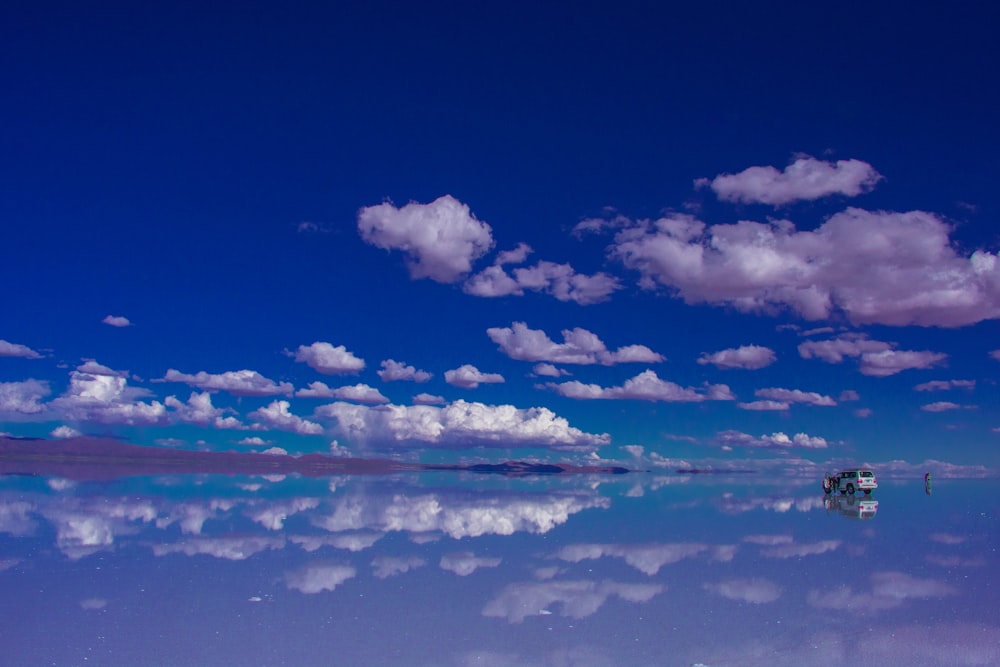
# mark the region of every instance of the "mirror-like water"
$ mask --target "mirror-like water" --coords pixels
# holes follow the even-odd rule
[[[936,480],[930,496],[921,480],[882,480],[872,497],[824,496],[818,481],[805,486],[758,475],[718,477],[631,475],[511,478],[437,473],[318,479],[247,476],[153,476],[105,482],[71,482],[58,478],[13,476],[0,478],[0,637],[6,664],[194,665],[263,664],[538,665],[1000,665],[1000,612],[995,604],[1000,503],[993,480]]]

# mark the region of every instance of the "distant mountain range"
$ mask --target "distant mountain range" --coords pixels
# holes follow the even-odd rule
[[[347,458],[316,454],[297,456],[251,452],[214,452],[174,449],[129,444],[110,438],[82,436],[60,440],[0,437],[0,475],[46,475],[81,481],[109,480],[129,476],[206,473],[236,475],[297,474],[314,477],[334,475],[375,475],[401,472],[452,471],[513,476],[575,474],[622,474],[634,471],[616,466],[589,466],[511,461],[494,464],[419,464],[383,459]]]

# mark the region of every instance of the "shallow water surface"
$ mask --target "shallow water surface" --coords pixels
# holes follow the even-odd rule
[[[74,482],[46,476],[0,477],[0,637],[6,664],[195,665],[249,664],[468,665],[790,665],[855,663],[887,665],[1000,665],[1000,611],[995,603],[1000,500],[993,480],[936,480],[930,496],[920,480],[884,480],[871,497],[824,496],[819,483],[791,484],[758,475],[707,476],[661,475],[510,477],[447,473],[417,473],[392,476],[318,478],[204,475],[138,477],[102,482]]]

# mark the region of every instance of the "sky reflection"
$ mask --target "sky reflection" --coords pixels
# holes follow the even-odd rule
[[[344,664],[519,664],[796,665],[821,659],[843,660],[862,637],[872,664],[983,665],[1000,661],[1000,620],[989,591],[997,565],[997,502],[989,481],[942,480],[933,498],[923,494],[922,481],[886,481],[869,500],[879,500],[877,515],[862,522],[828,506],[818,485],[782,489],[754,474],[667,484],[652,476],[492,479],[482,488],[465,475],[415,475],[323,479],[165,475],[92,484],[14,475],[0,479],[0,581],[4,620],[0,635],[15,663],[317,664],[335,657]]]

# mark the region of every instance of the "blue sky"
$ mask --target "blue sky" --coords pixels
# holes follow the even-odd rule
[[[626,2],[567,9],[514,4],[326,6],[320,3],[210,10],[180,3],[156,9],[44,4],[4,9],[0,25],[0,82],[5,94],[0,131],[0,281],[0,432],[21,436],[112,435],[165,446],[443,458],[598,457],[669,465],[678,460],[941,461],[997,467],[1000,280],[996,226],[996,10],[984,2],[949,8],[879,7],[807,8],[778,3],[765,13],[734,4],[681,9]]]

